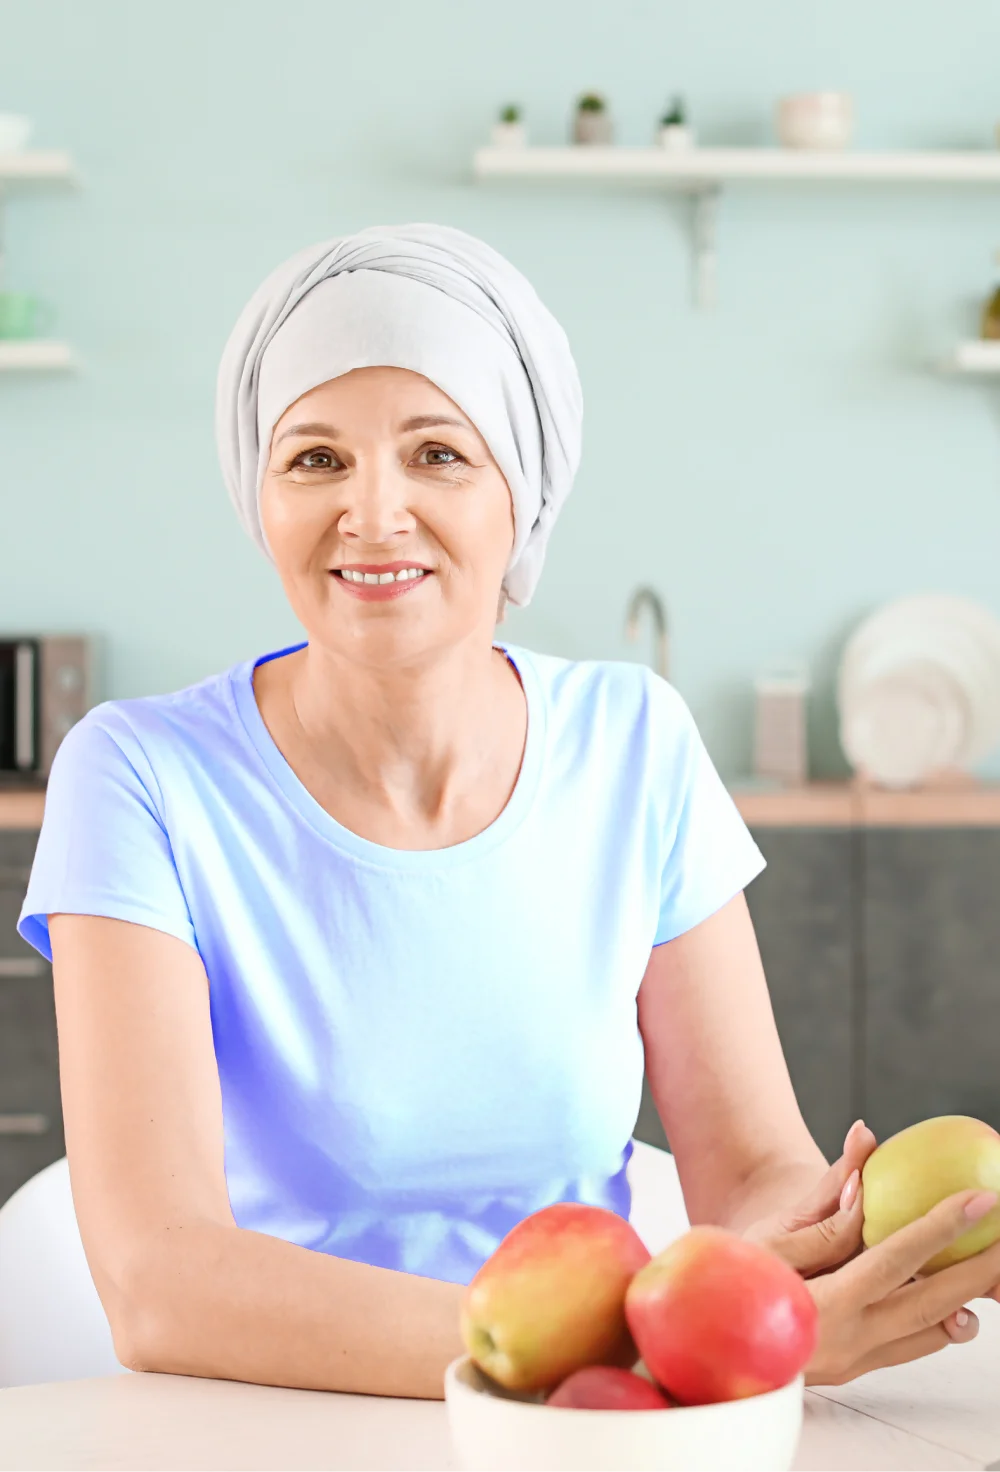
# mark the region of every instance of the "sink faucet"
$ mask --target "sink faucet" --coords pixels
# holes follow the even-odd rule
[[[643,606],[648,606],[654,622],[656,633],[656,654],[655,669],[664,679],[668,678],[668,636],[667,619],[662,601],[654,589],[647,586],[641,586],[633,593],[628,606],[625,631],[627,640],[634,642],[638,637],[639,615]]]

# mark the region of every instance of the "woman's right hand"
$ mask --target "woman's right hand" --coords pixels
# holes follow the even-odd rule
[[[963,1234],[997,1204],[996,1193],[967,1190],[945,1199],[921,1218],[833,1270],[809,1279],[808,1284],[819,1309],[819,1340],[806,1374],[806,1384],[840,1385],[874,1369],[923,1357],[953,1343],[974,1339],[979,1327],[976,1315],[963,1307],[973,1297],[998,1297],[1000,1280],[1000,1243],[926,1278],[916,1278],[924,1264]],[[860,1201],[856,1198],[845,1215],[860,1218]]]

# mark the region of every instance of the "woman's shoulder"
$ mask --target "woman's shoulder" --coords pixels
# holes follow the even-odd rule
[[[546,703],[555,719],[573,725],[584,724],[593,732],[596,722],[602,727],[634,732],[637,726],[655,726],[659,736],[665,736],[672,730],[680,735],[692,730],[694,721],[686,701],[669,681],[647,666],[637,662],[607,659],[569,659],[509,644],[508,648],[516,665],[522,659],[529,661],[546,698]]]
[[[202,746],[222,730],[232,728],[235,710],[232,689],[233,677],[243,666],[236,665],[176,691],[105,700],[91,708],[65,735],[57,751],[55,761],[62,766],[79,763],[89,767],[126,762],[135,768],[155,763],[158,751],[177,752]]]

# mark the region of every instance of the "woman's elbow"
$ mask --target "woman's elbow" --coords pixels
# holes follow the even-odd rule
[[[115,1355],[122,1366],[130,1371],[164,1371],[168,1369],[168,1360],[176,1356],[178,1336],[181,1329],[183,1316],[178,1294],[164,1292],[169,1276],[162,1262],[153,1263],[148,1258],[132,1261],[110,1279],[114,1285],[102,1289],[100,1295],[108,1323]]]

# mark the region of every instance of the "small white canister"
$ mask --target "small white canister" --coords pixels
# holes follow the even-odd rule
[[[849,145],[853,136],[854,114],[853,99],[850,94],[825,91],[790,95],[779,99],[776,110],[776,129],[779,142],[784,146],[803,149],[842,149]]]

